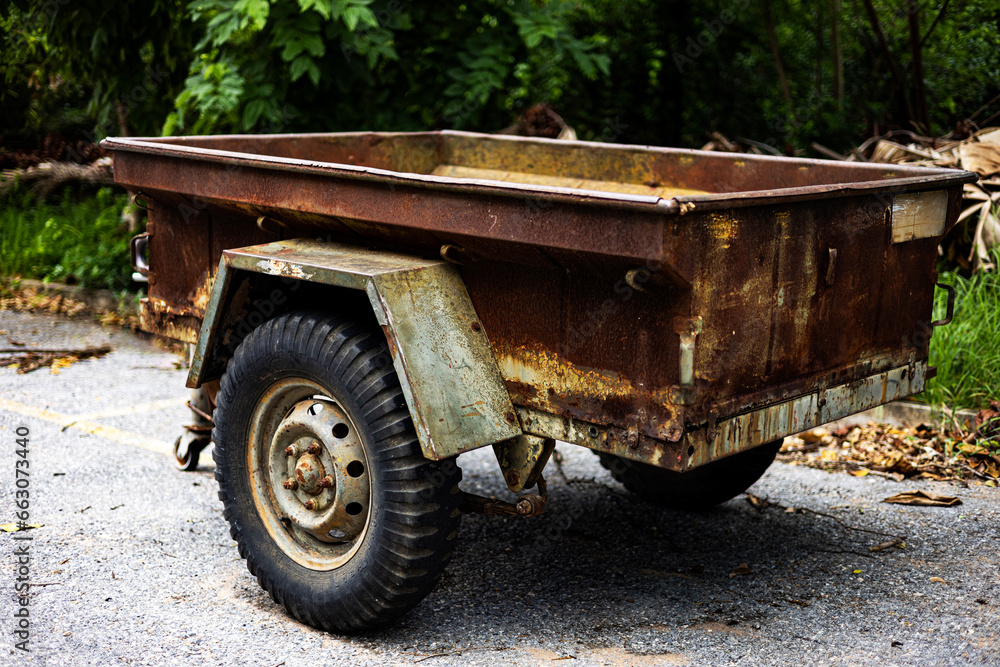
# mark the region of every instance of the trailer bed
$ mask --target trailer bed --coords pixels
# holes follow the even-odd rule
[[[963,185],[976,176],[962,171],[444,132],[403,134],[368,133],[105,140],[115,156],[115,179],[150,202],[152,286],[141,315],[144,329],[194,343],[206,312],[212,280],[225,250],[290,239],[310,238],[449,260],[457,264],[525,430],[682,471],[791,433],[919,391],[932,372],[927,366],[938,241],[957,218]]]

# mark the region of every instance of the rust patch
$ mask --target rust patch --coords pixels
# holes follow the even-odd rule
[[[201,318],[188,314],[172,312],[165,304],[148,299],[144,299],[140,302],[139,313],[140,328],[144,331],[172,339],[190,343],[196,343],[201,326]]]
[[[525,346],[510,348],[495,344],[494,349],[497,362],[514,403],[598,424],[631,426],[650,438],[667,439],[670,429],[681,426],[678,418],[679,410],[672,402],[669,387],[651,388],[637,385],[630,380],[615,373],[576,365],[554,352],[530,349]]]

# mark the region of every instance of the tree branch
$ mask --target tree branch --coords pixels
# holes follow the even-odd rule
[[[785,102],[790,116],[793,112],[793,105],[787,78],[781,57],[775,29],[770,7],[770,0],[765,0],[763,4],[764,17],[775,64],[779,77]]]

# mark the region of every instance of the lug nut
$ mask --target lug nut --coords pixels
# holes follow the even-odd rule
[[[314,442],[309,445],[306,450],[307,453],[315,456],[316,455],[320,454],[321,450],[320,446]]]
[[[289,445],[291,446],[286,447],[284,451],[285,455],[290,457],[296,455],[296,449],[294,445]]]
[[[315,510],[317,506],[316,502],[311,499],[307,501],[304,504],[305,509],[310,510]]]
[[[283,487],[288,490],[296,490],[298,487],[298,481],[290,479],[283,482]]]
[[[317,482],[317,487],[321,489],[331,488],[334,486],[334,482],[331,476],[329,474]]]

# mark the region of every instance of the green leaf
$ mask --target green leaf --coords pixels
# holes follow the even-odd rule
[[[260,98],[249,101],[244,108],[242,118],[243,129],[249,131],[253,129],[266,107],[266,102]]]
[[[299,7],[304,12],[311,10],[313,10],[320,14],[325,20],[330,20],[332,12],[331,0],[299,0]]]
[[[308,67],[308,74],[310,79],[314,86],[318,86],[321,78],[321,74],[320,70],[318,66],[313,60],[309,60]]]
[[[374,13],[368,7],[359,8],[360,14],[360,22],[365,24],[373,28],[378,28],[379,24],[378,20]]]
[[[298,80],[309,68],[310,64],[314,64],[311,58],[304,54],[294,59],[290,65],[289,70],[292,82]]]
[[[354,32],[361,17],[362,8],[351,6],[345,9],[343,13],[343,20],[349,31]]]
[[[270,9],[270,4],[268,0],[239,0],[232,9],[249,18],[254,24],[257,30],[262,30],[266,24]]]
[[[321,37],[317,34],[304,33],[300,38],[302,43],[307,51],[312,55],[316,57],[322,57],[325,53],[325,44]]]
[[[196,50],[201,51],[206,45],[206,40],[210,40],[215,47],[220,46],[228,42],[234,32],[240,28],[241,18],[239,14],[233,11],[224,11],[213,17],[209,22],[206,32],[205,38],[196,46]]]

